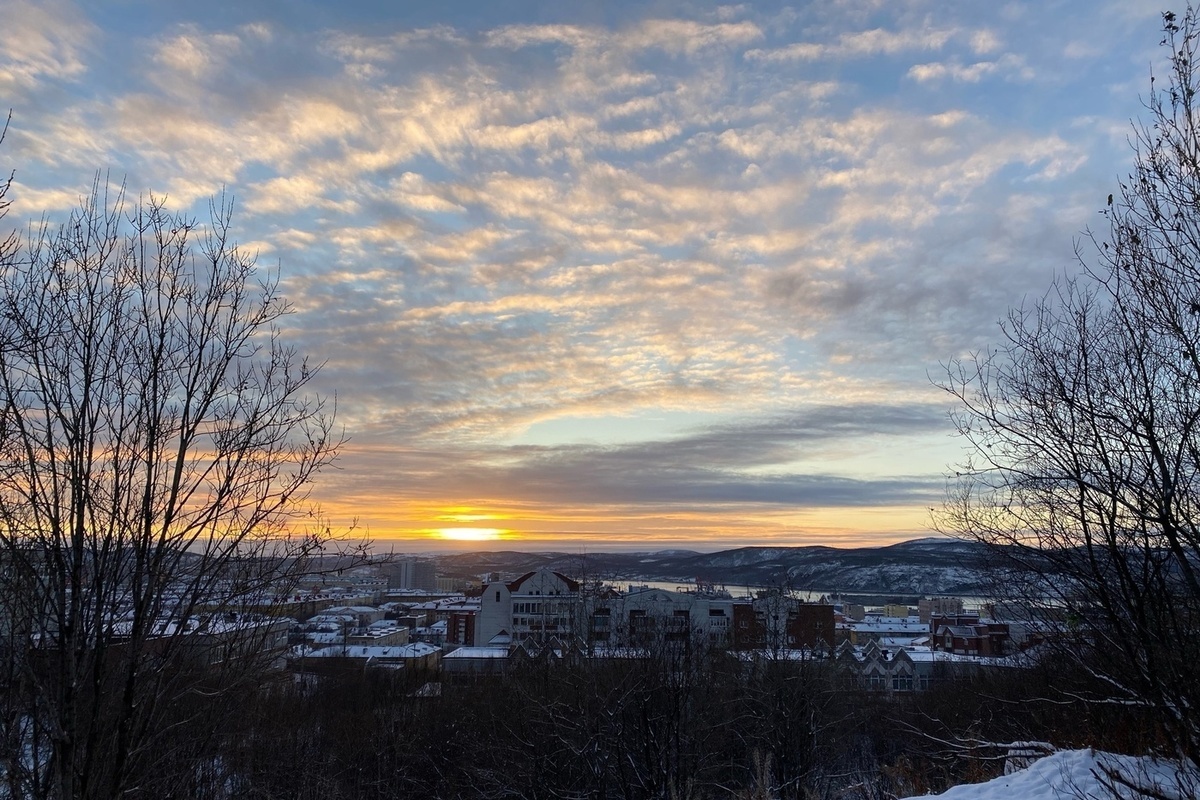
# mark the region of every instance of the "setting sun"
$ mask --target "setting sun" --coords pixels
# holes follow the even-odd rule
[[[457,527],[436,529],[436,534],[441,538],[449,540],[466,541],[488,541],[500,539],[507,531],[496,528]]]

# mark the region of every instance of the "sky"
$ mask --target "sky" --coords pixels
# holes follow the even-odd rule
[[[496,547],[584,552],[614,548],[714,550],[745,545],[875,545],[931,535],[931,516],[963,451],[948,417],[953,400],[935,385],[943,364],[999,340],[998,319],[1077,267],[1075,247],[1133,161],[1128,139],[1154,73],[1164,73],[1159,4],[1130,0],[964,3],[959,0],[848,0],[746,3],[486,0],[482,2],[28,2],[0,0],[0,106],[13,109],[0,167],[15,170],[8,226],[64,214],[102,173],[137,194],[166,195],[170,208],[203,216],[210,196],[223,191],[235,199],[234,233],[265,269],[276,269],[295,313],[285,320],[286,338],[322,367],[313,388],[333,397],[349,440],[336,467],[321,474],[312,493],[331,521],[401,551]]]

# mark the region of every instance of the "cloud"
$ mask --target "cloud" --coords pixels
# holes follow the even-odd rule
[[[996,61],[982,61],[966,64],[955,62],[937,62],[912,65],[907,73],[910,78],[922,83],[946,80],[968,83],[977,83],[987,77],[998,75],[1010,80],[1030,81],[1034,78],[1034,71],[1026,65],[1020,57],[1011,54],[1007,54]]]
[[[331,203],[323,198],[327,186],[313,175],[302,174],[284,177],[279,177],[254,185],[249,198],[244,207],[251,213],[263,214],[292,212],[314,205],[329,207]]]
[[[35,219],[44,213],[67,212],[78,206],[81,200],[81,193],[63,189],[39,189],[25,186],[14,179],[5,200],[11,203],[7,211],[18,218],[23,217]]]
[[[78,81],[86,72],[86,52],[98,40],[98,31],[70,2],[29,2],[25,0],[4,0],[0,7],[5,23],[4,35],[0,39],[0,90],[10,94],[15,93],[22,95],[52,81]]]
[[[169,71],[181,74],[192,80],[204,79],[219,68],[221,64],[240,52],[243,39],[236,34],[203,34],[194,26],[187,26],[187,31],[170,37],[158,43],[152,58],[155,63]]]
[[[550,447],[508,446],[426,458],[425,453],[410,453],[411,463],[401,463],[397,475],[409,475],[400,491],[408,498],[456,496],[484,501],[496,499],[519,503],[550,503],[563,508],[588,506],[621,507],[636,506],[714,508],[727,504],[803,507],[861,507],[936,501],[945,490],[942,477],[903,476],[863,479],[823,472],[797,470],[793,463],[801,456],[819,454],[827,464],[836,462],[827,453],[852,447],[858,438],[873,436],[911,436],[946,430],[947,420],[944,409],[931,406],[862,404],[843,406],[812,406],[788,416],[753,419],[701,429],[674,438],[611,446],[565,445]]]
[[[800,42],[773,49],[755,49],[745,53],[746,59],[774,63],[797,61],[815,61],[825,59],[848,59],[895,55],[906,52],[940,50],[957,33],[952,29],[934,29],[891,31],[877,28],[868,30],[843,33],[833,42]]]
[[[332,485],[351,496],[512,493],[529,509],[559,494],[577,503],[712,506],[913,503],[940,483],[930,472],[838,470],[805,458],[834,455],[837,444],[933,435],[937,425],[911,405],[927,396],[929,365],[987,342],[1005,309],[1071,263],[1071,233],[1090,222],[1125,153],[1120,131],[1137,103],[1114,90],[1131,60],[1125,11],[1104,5],[1072,34],[1096,49],[1072,47],[1048,12],[1026,5],[1019,14],[936,1],[933,5],[814,4],[769,15],[754,5],[648,15],[631,10],[614,23],[567,6],[553,14],[514,16],[507,6],[475,18],[428,6],[419,18],[321,15],[192,18],[174,7],[139,28],[127,18],[67,13],[60,31],[30,6],[16,4],[30,43],[0,43],[0,72],[26,95],[4,152],[20,166],[14,196],[22,216],[60,208],[89,184],[97,166],[127,176],[131,192],[166,191],[173,207],[202,210],[204,197],[225,187],[239,199],[238,235],[278,261],[296,313],[285,321],[288,339],[325,366],[315,385],[338,396],[339,411],[357,445]],[[657,412],[704,415],[713,424],[674,437],[630,423]],[[591,446],[586,420],[601,420],[633,441]],[[539,450],[515,444],[538,426],[556,426],[562,441]],[[835,413],[840,403],[884,432]]]
[[[691,56],[706,50],[742,46],[762,38],[763,32],[755,23],[747,21],[708,23],[683,19],[648,19],[619,30],[611,31],[574,25],[522,25],[506,26],[488,33],[486,40],[491,46],[518,49],[548,44],[565,45],[574,50],[605,50],[634,51],[657,50]]]
[[[971,35],[970,42],[972,51],[978,54],[986,54],[994,52],[1002,48],[1002,41],[996,31],[989,29],[983,29],[977,31]]]
[[[385,37],[330,31],[321,44],[322,50],[347,63],[391,62],[406,51],[418,48],[424,49],[447,45],[464,45],[468,41],[449,25],[437,25],[432,27],[402,31]]]

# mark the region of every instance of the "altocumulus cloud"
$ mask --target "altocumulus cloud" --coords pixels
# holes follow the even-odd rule
[[[14,107],[14,123],[1,154],[17,168],[16,217],[62,213],[101,168],[126,177],[131,193],[165,192],[174,206],[202,209],[206,196],[224,190],[239,198],[239,233],[266,263],[276,263],[295,308],[286,333],[317,360],[352,440],[340,471],[318,487],[327,501],[389,531],[413,507],[521,498],[525,506],[788,507],[924,507],[940,490],[942,465],[954,458],[940,401],[925,376],[938,362],[994,339],[996,318],[1071,264],[1072,235],[1090,222],[1125,160],[1124,131],[1155,55],[1155,11],[1116,1],[1088,4],[1066,24],[1058,10],[1017,3],[994,9],[955,2],[701,5],[627,3],[396,8],[363,4],[339,12],[303,4],[280,16],[269,7],[216,5],[200,17],[182,7],[108,3],[46,5],[0,0],[7,31],[0,44],[0,86]]]

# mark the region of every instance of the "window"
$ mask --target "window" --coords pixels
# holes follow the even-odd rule
[[[501,593],[498,589],[495,593],[495,600],[496,602],[500,602],[501,597]]]

